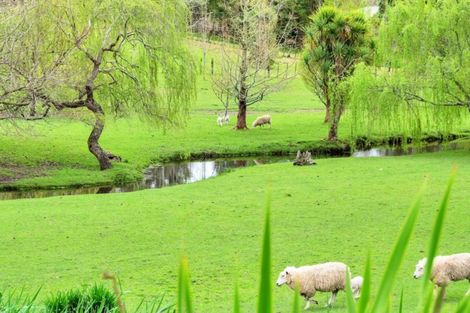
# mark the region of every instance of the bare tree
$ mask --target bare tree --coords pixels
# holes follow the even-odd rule
[[[99,140],[105,125],[105,113],[135,112],[152,121],[162,124],[181,122],[188,111],[188,105],[194,97],[194,65],[183,43],[187,24],[186,8],[183,2],[171,0],[148,1],[140,0],[91,0],[86,2],[71,0],[65,3],[59,0],[39,1],[30,0],[21,5],[1,10],[0,33],[0,112],[7,112],[9,117],[26,117],[33,119],[45,116],[52,109],[86,109],[94,115],[94,126],[87,140],[89,151],[98,159],[101,170],[110,169],[112,161],[120,158],[100,147]]]
[[[214,92],[223,103],[227,103],[226,99],[232,99],[237,103],[238,111],[236,129],[240,130],[247,129],[246,116],[248,107],[263,100],[269,94],[277,91],[284,86],[286,82],[294,76],[289,69],[289,63],[283,63],[278,57],[280,43],[274,31],[276,24],[276,13],[267,1],[241,0],[237,4],[230,7],[232,17],[229,22],[230,28],[226,39],[226,43],[222,45],[220,63],[212,76]]]

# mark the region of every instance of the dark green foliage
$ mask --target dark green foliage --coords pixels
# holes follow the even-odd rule
[[[69,290],[64,292],[59,292],[50,296],[45,301],[46,312],[50,313],[81,312],[93,313],[97,312],[101,313],[108,312],[113,312],[117,311],[117,301],[115,295],[108,289],[101,285],[96,285],[86,288]]]
[[[275,0],[273,3],[278,13],[278,20],[276,28],[276,35],[285,48],[296,49],[301,48],[305,34],[305,28],[309,22],[309,18],[312,13],[320,7],[322,1],[318,0]]]
[[[268,1],[276,11],[278,19],[275,31],[278,39],[284,47],[291,49],[297,49],[301,48],[304,35],[304,29],[308,23],[310,15],[321,6],[322,0],[276,0],[272,1]],[[189,1],[193,20],[202,19],[204,14],[209,14],[212,24],[209,28],[209,35],[221,36],[220,30],[224,28],[218,28],[215,26],[226,26],[228,21],[233,17],[233,11],[239,3],[239,1],[233,0],[203,0],[199,1]]]
[[[381,16],[385,15],[385,13],[387,9],[387,7],[392,6],[394,4],[394,0],[380,0],[378,1],[379,9],[379,15]]]

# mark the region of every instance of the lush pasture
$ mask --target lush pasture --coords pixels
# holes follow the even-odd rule
[[[86,110],[79,112],[66,111],[62,114],[43,121],[27,122],[16,122],[15,127],[6,121],[0,121],[0,189],[10,186],[17,188],[35,188],[105,184],[139,179],[142,168],[149,164],[170,159],[185,159],[191,154],[196,156],[216,154],[223,155],[271,154],[278,152],[295,152],[299,149],[310,149],[327,146],[325,140],[329,126],[323,124],[324,108],[320,101],[306,88],[301,77],[297,76],[286,84],[283,89],[266,97],[263,101],[248,108],[248,121],[249,125],[259,115],[269,113],[273,118],[273,127],[238,132],[232,129],[236,121],[236,106],[233,102],[230,107],[230,125],[222,127],[216,125],[217,113],[222,113],[224,109],[211,88],[210,63],[214,59],[214,67],[218,66],[221,53],[221,44],[208,44],[193,39],[190,43],[196,64],[200,68],[197,86],[198,97],[192,108],[190,117],[185,127],[163,130],[133,117],[114,119],[108,114],[106,127],[100,141],[105,149],[121,156],[125,162],[115,165],[114,169],[101,172],[95,158],[88,152],[86,143],[91,127],[90,113]],[[350,118],[346,114],[339,127],[340,139],[348,140],[350,133]],[[284,64],[289,63],[289,69],[293,74],[296,69],[296,55],[282,55]],[[470,119],[467,119],[461,129],[466,130],[470,129]],[[203,67],[202,56],[206,49],[206,63]]]
[[[418,224],[404,266],[400,272],[396,293],[404,289],[406,307],[415,307],[420,284],[411,277],[416,260],[424,256],[432,223],[452,165],[458,166],[458,176],[453,190],[440,253],[447,254],[468,250],[470,231],[468,190],[470,170],[468,151],[409,156],[371,159],[324,159],[315,167],[297,168],[287,164],[269,165],[238,170],[216,178],[194,184],[126,194],[75,196],[32,200],[0,201],[0,218],[3,222],[0,228],[2,275],[0,288],[12,289],[24,286],[31,292],[42,286],[42,297],[49,292],[98,280],[102,270],[114,270],[121,277],[129,304],[135,305],[140,297],[166,292],[172,297],[175,290],[179,257],[184,254],[189,256],[197,312],[227,312],[231,308],[234,277],[238,278],[241,288],[242,307],[246,313],[254,311],[258,286],[262,229],[266,188],[272,191],[273,278],[287,265],[299,265],[339,259],[349,264],[354,274],[362,273],[367,251],[371,252],[374,282],[376,286],[408,208],[425,178],[428,182]],[[292,292],[285,287],[273,289],[276,312],[290,312]],[[452,284],[448,291],[447,308],[453,307],[469,287],[467,282]],[[332,312],[344,312],[346,308],[343,293]],[[318,300],[325,304],[327,295],[319,295]],[[394,298],[394,306],[398,306],[398,298]],[[316,308],[319,312],[328,310]]]
[[[217,153],[223,155],[238,155],[270,153],[276,151],[292,151],[326,145],[321,141],[327,129],[322,123],[323,114],[285,113],[273,113],[273,128],[261,128],[240,132],[234,131],[231,126],[217,127],[215,114],[195,113],[186,128],[163,131],[144,124],[137,120],[125,120],[111,121],[103,135],[102,142],[104,148],[122,157],[124,162],[117,164],[113,170],[100,173],[96,159],[87,151],[86,140],[90,127],[83,123],[60,119],[37,122],[26,134],[2,136],[0,148],[1,164],[7,165],[3,176],[8,178],[8,167],[13,175],[18,174],[18,167],[23,171],[26,177],[30,175],[41,177],[20,180],[16,186],[53,186],[107,182],[112,182],[116,175],[134,176],[139,175],[141,168],[150,163],[163,161],[169,158],[187,158],[190,153]],[[255,116],[249,116],[249,120],[253,120]],[[231,124],[236,123],[232,119]]]

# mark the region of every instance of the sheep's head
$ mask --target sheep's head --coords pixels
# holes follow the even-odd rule
[[[413,275],[414,278],[417,279],[423,276],[424,272],[424,269],[426,265],[426,258],[423,258],[417,263],[414,274]]]
[[[291,281],[291,275],[292,273],[295,269],[295,267],[286,267],[279,275],[278,280],[277,278],[276,285],[278,286],[282,286],[283,284],[290,283]]]

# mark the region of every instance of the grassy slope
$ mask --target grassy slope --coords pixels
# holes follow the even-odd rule
[[[268,185],[272,190],[273,206],[273,279],[285,265],[299,265],[332,260],[341,260],[351,265],[354,275],[362,272],[367,251],[371,251],[375,286],[412,200],[424,178],[428,177],[429,181],[419,221],[404,268],[400,271],[398,286],[405,288],[405,305],[414,307],[420,284],[411,278],[415,262],[424,255],[431,225],[451,167],[457,164],[459,172],[453,192],[440,253],[447,254],[468,250],[470,223],[468,217],[470,176],[469,151],[370,159],[321,159],[317,167],[297,168],[285,163],[237,170],[217,178],[193,184],[126,194],[77,196],[0,202],[0,231],[2,275],[0,288],[18,288],[23,284],[30,290],[43,286],[43,295],[50,291],[91,282],[99,278],[100,272],[107,269],[118,272],[133,304],[138,296],[155,294],[165,291],[173,293],[176,282],[178,258],[183,253],[189,255],[197,312],[228,312],[232,301],[233,276],[239,276],[244,312],[252,312],[256,304],[265,191]],[[276,312],[290,312],[292,293],[286,288],[275,288]],[[451,285],[446,306],[453,307],[469,286],[467,282]],[[345,311],[344,295],[340,294],[334,313]],[[323,304],[326,300],[326,294],[317,297]]]

